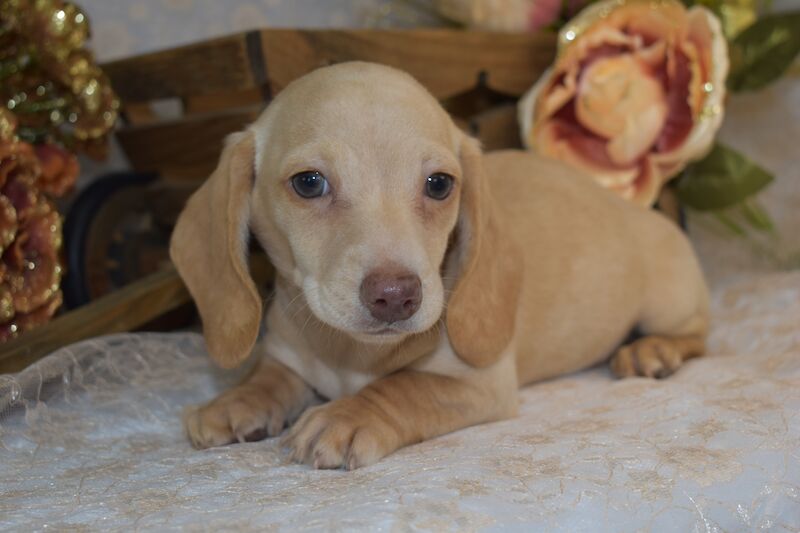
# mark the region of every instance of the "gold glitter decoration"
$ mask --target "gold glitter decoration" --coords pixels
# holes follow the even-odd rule
[[[75,149],[96,149],[105,145],[105,138],[115,124],[120,104],[107,77],[95,62],[91,53],[84,48],[90,32],[88,18],[76,5],[59,0],[0,0],[0,101],[17,116],[18,134],[22,139],[32,142],[53,140]],[[7,138],[7,126],[0,114],[0,138]]]
[[[13,140],[17,126],[17,120],[13,113],[2,107],[0,107],[0,141],[9,140]]]
[[[21,333],[48,321],[61,305],[62,295],[59,287],[63,272],[60,262],[59,254],[62,243],[62,221],[51,197],[64,195],[74,184],[79,170],[75,156],[55,144],[32,145],[20,140],[16,134],[14,116],[3,108],[0,117],[3,135],[0,139],[0,342],[16,337]]]
[[[661,9],[665,7],[670,7],[683,6],[678,0],[616,0],[609,2],[602,2],[588,6],[576,17],[570,21],[559,31],[558,44],[559,53],[563,52],[566,47],[571,44],[586,31],[589,27],[594,26],[597,21],[607,18],[614,10],[622,6],[630,4],[649,4],[652,9]]]
[[[52,199],[71,190],[79,171],[77,158],[59,145],[96,152],[102,147],[117,118],[119,102],[107,78],[84,47],[89,35],[89,20],[76,5],[58,0],[0,0],[0,103],[0,161],[0,334],[0,341],[6,340],[49,320],[62,303],[60,284],[63,271],[59,257],[62,240],[62,221]]]
[[[708,8],[720,18],[723,30],[727,38],[731,39],[743,30],[752,24],[757,20],[760,4],[765,4],[765,0],[696,0],[695,4]]]

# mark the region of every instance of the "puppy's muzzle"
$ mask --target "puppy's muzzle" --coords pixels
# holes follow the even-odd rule
[[[391,323],[407,319],[414,315],[419,308],[422,301],[422,292],[420,280],[418,276],[407,271],[399,271],[375,270],[367,275],[363,280],[360,289],[360,298],[363,304],[374,318],[383,322]]]

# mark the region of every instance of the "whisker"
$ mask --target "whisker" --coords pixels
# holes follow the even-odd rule
[[[304,332],[306,327],[313,316],[313,313],[309,313],[309,314],[299,332],[300,336],[302,336]]]

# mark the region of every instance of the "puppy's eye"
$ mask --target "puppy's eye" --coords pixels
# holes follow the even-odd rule
[[[453,187],[454,179],[452,176],[444,173],[435,173],[427,178],[425,191],[427,196],[436,200],[443,200],[448,197]]]
[[[327,180],[322,174],[317,171],[306,171],[294,175],[291,179],[292,186],[297,194],[304,198],[314,198],[323,196],[328,194],[330,188]]]

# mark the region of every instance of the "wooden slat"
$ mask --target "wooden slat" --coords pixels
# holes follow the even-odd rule
[[[118,132],[118,138],[134,169],[145,172],[158,171],[163,177],[173,180],[197,182],[205,179],[215,168],[222,149],[224,137],[232,132],[239,131],[258,116],[261,108],[249,108],[207,114],[176,121],[125,128]],[[516,119],[516,103],[505,103],[488,108],[473,116],[455,117],[457,124],[466,131],[477,136],[487,150],[521,147]]]
[[[182,97],[187,113],[218,110],[210,113],[191,114],[183,119],[134,125],[119,131],[118,137],[134,168],[139,171],[157,171],[171,179],[203,179],[215,168],[225,135],[239,130],[257,118],[262,105],[237,106],[276,94],[296,78],[322,65],[351,60],[375,61],[405,69],[416,77],[440,100],[465,99],[485,94],[487,105],[504,98],[517,97],[530,87],[552,59],[555,43],[553,35],[543,33],[529,34],[501,34],[444,30],[263,30],[115,62],[109,65],[111,77],[127,105],[135,110],[138,102],[154,98]]]
[[[522,95],[552,62],[555,52],[555,35],[543,32],[513,34],[450,30],[321,30],[317,31],[265,30],[261,32],[267,76],[272,93],[277,93],[293,80],[314,69],[324,65],[352,60],[374,61],[402,69],[413,75],[439,99],[444,99],[468,90],[475,86],[479,76],[484,73],[488,88],[514,96]]]
[[[471,118],[468,130],[480,140],[485,151],[516,148],[522,148],[517,118],[517,106],[513,104],[506,104],[483,111]]]
[[[226,135],[242,129],[257,118],[261,110],[261,105],[188,117],[184,119],[146,125],[123,128],[117,134],[120,143],[135,170],[145,172],[158,171],[171,178],[188,179],[205,179],[215,167],[223,146],[222,141]]]
[[[224,93],[220,94],[202,94],[194,96],[189,96],[184,99],[184,111],[186,115],[206,114],[231,109],[263,105],[263,95],[259,89],[249,89],[241,91]]]
[[[45,325],[22,335],[17,339],[0,346],[0,373],[16,372],[57,349],[90,337],[132,330],[145,323],[189,301],[190,297],[176,271],[171,268],[150,276],[57,318]]]
[[[24,334],[12,341],[0,345],[0,373],[16,372],[58,349],[73,343],[96,336],[134,330],[190,301],[191,297],[174,267],[169,267],[88,304],[58,317],[49,323]],[[250,255],[250,272],[258,286],[263,287],[272,277],[274,271],[266,256],[261,253]]]
[[[141,124],[147,124],[156,122],[159,119],[149,103],[129,103],[125,105],[125,118],[127,123],[136,125]]]
[[[184,97],[261,89],[266,100],[296,78],[320,66],[350,60],[376,61],[403,69],[415,76],[439,98],[445,98],[472,88],[481,72],[488,74],[488,87],[512,95],[521,95],[551,62],[555,52],[555,35],[546,32],[512,34],[451,30],[264,30],[234,35],[201,43],[116,61],[103,65],[114,87],[124,102],[129,103],[176,97]]]
[[[246,34],[237,34],[196,44],[119,60],[103,65],[103,69],[110,78],[115,91],[125,103],[147,101],[198,94],[210,94],[249,89],[259,85],[253,78],[249,62]]]

